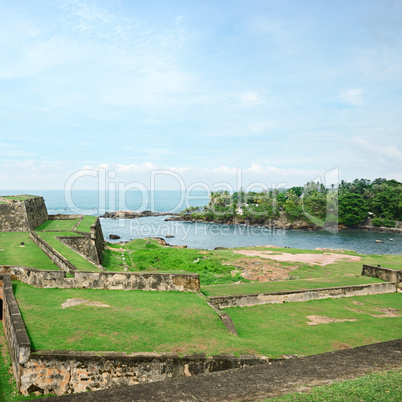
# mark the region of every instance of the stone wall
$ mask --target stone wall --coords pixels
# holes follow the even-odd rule
[[[63,271],[70,273],[75,271],[78,269],[74,265],[63,256],[38,235],[32,231],[30,233],[30,239],[41,248],[44,252],[57,267]]]
[[[66,277],[66,272],[60,271],[48,271],[20,266],[4,266],[0,266],[0,274],[8,274],[11,278],[36,287],[45,288],[70,288],[93,289],[126,290],[169,291],[200,292],[199,274],[184,274],[160,273],[154,272],[150,273],[136,272],[106,272],[108,271],[99,272],[71,271],[73,277]]]
[[[36,198],[29,199],[24,202],[29,223],[29,229],[34,230],[48,220],[48,214],[46,206],[43,197],[34,197]]]
[[[44,394],[53,393],[60,395],[67,393],[74,393],[97,390],[122,385],[130,385],[147,382],[161,381],[170,378],[184,377],[204,373],[249,366],[266,363],[268,359],[260,359],[253,355],[242,355],[238,357],[231,355],[221,355],[208,357],[204,354],[196,354],[188,356],[180,357],[175,354],[135,353],[131,354],[108,352],[50,351],[31,351],[31,345],[16,301],[14,297],[10,276],[6,274],[0,274],[0,283],[3,282],[3,312],[5,333],[12,361],[14,375],[19,391],[25,395],[35,391]],[[49,280],[56,280],[65,272],[49,271],[43,271]],[[32,269],[20,267],[7,267],[12,273],[12,279],[16,279],[17,273]],[[5,267],[0,267],[4,271]]]
[[[46,206],[42,197],[37,197],[35,196],[30,199],[22,201],[14,200],[10,200],[6,203],[0,205],[0,232],[28,232],[31,230],[35,229],[46,221],[48,216]]]
[[[12,284],[9,275],[0,275],[3,281],[3,324],[8,347],[12,363],[13,370],[18,389],[21,385],[20,381],[22,370],[22,365],[28,361],[30,357],[31,347],[29,339],[16,301],[13,293]]]
[[[99,260],[97,250],[93,241],[90,236],[59,236],[56,238],[80,254],[94,263],[99,265]]]
[[[385,281],[391,282],[398,283],[402,282],[402,270],[395,270],[387,268],[376,266],[366,265],[366,263],[363,267],[362,271],[362,275],[379,278]]]
[[[60,351],[39,351],[32,353],[30,360],[25,363],[22,368],[20,392],[26,395],[31,391],[38,391],[45,394],[52,392],[58,395],[69,393],[75,393],[98,390],[117,386],[130,385],[149,382],[161,381],[171,378],[187,377],[199,374],[243,367],[266,363],[268,359],[260,359],[251,354],[238,357],[231,355],[224,355],[209,357],[202,354],[179,357],[175,354],[135,353],[127,355],[122,353],[105,353],[99,354],[88,352]]]
[[[84,215],[74,214],[51,214],[53,215],[48,215],[48,220],[70,220],[81,219],[85,216]]]
[[[62,236],[58,238],[63,242],[74,250],[83,255],[97,265],[101,265],[103,259],[104,239],[102,230],[99,218],[96,218],[95,223],[90,228],[90,232],[84,232],[73,229],[72,231],[82,235],[82,237],[68,237]],[[84,215],[59,215],[49,215],[49,220],[68,220],[83,219]],[[78,226],[80,222],[76,225]]]
[[[99,218],[97,218],[95,222],[91,227],[91,240],[93,241],[98,257],[99,264],[101,264],[103,259],[104,242],[104,238],[102,229]]]
[[[291,302],[298,302],[331,298],[338,298],[388,293],[392,293],[396,292],[396,287],[394,283],[380,283],[348,286],[327,288],[323,288],[307,290],[289,291],[268,293],[252,294],[225,296],[209,297],[210,302],[219,308],[224,308],[240,306],[251,306],[265,304],[269,304]]]

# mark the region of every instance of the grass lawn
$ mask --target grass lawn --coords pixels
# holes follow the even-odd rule
[[[156,241],[151,239],[137,239],[125,244],[122,251],[104,250],[103,266],[110,270],[121,270],[126,267],[128,271],[155,271],[172,272],[183,271],[196,273],[200,275],[201,284],[222,283],[229,283],[244,280],[238,273],[232,276],[232,272],[236,268],[227,263],[232,254],[222,254],[218,252],[204,251],[193,249],[179,249],[162,246]],[[114,244],[111,248],[120,248],[123,246]]]
[[[240,250],[270,251],[276,254],[325,254],[319,250],[310,250],[279,248],[255,247],[219,250],[178,249],[162,246],[157,241],[149,239],[137,239],[125,244],[109,244],[109,249],[104,251],[103,266],[109,270],[119,271],[125,268],[129,271],[161,271],[165,272],[176,271],[194,272],[199,274],[203,293],[209,296],[266,292],[324,287],[343,286],[379,282],[380,280],[360,275],[364,264],[380,265],[397,269],[402,269],[401,256],[391,255],[372,256],[360,255],[351,251],[340,252],[346,257],[350,255],[360,257],[361,261],[352,261],[340,260],[332,264],[324,265],[299,262],[277,262],[270,259],[237,254],[233,251]],[[288,271],[288,280],[261,282],[251,282],[243,278],[239,266],[239,261],[245,262],[249,261],[260,264],[272,264],[271,271],[275,272],[278,267]]]
[[[342,277],[323,279],[318,278],[302,280],[293,280],[279,281],[246,283],[234,284],[212,285],[202,286],[202,292],[207,296],[218,296],[244,294],[260,293],[277,292],[291,290],[312,289],[317,288],[343,286],[384,282],[381,279],[364,276],[356,276],[346,277]]]
[[[77,223],[78,223],[79,219],[73,219],[71,220],[49,220],[43,223],[42,225],[35,229],[40,231],[45,230],[59,230],[68,231],[72,230]]]
[[[385,312],[378,309],[395,309],[402,313],[402,298],[400,294],[388,294],[337,299],[329,299],[295,303],[276,304],[248,307],[227,308],[223,310],[232,317],[240,338],[246,339],[250,348],[270,356],[277,356],[284,354],[308,355],[326,352],[347,347],[353,347],[400,338],[402,330],[402,315],[398,317],[388,317]],[[306,316],[324,316],[333,319],[351,319],[356,321],[333,322],[328,324],[308,325],[309,320]],[[377,315],[382,317],[373,317]]]
[[[146,351],[187,353],[204,352],[210,354],[247,351],[247,343],[230,334],[224,327],[216,313],[195,293],[169,292],[119,291],[70,289],[40,289],[16,282],[13,287],[34,349],[106,351],[137,352]],[[112,307],[99,307],[83,304],[64,309],[60,306],[69,298],[83,298],[88,300],[101,302]]]
[[[268,399],[267,401],[278,402],[292,401],[296,402],[303,401],[320,401],[324,402],[331,401],[335,402],[354,401],[393,401],[397,402],[402,400],[402,368],[393,370],[389,370],[377,373],[372,373],[368,375],[358,378],[341,382],[337,382],[332,384],[318,387],[313,387],[311,392],[305,393],[290,394]]]
[[[64,232],[60,233],[50,232],[35,232],[50,245],[62,255],[70,261],[78,270],[87,271],[98,271],[98,268],[87,260],[74,251],[69,247],[58,240],[56,237],[61,236],[82,236],[78,234],[73,232]]]
[[[254,353],[277,358],[282,354],[309,355],[349,347],[399,338],[402,328],[402,317],[373,317],[370,315],[385,315],[378,308],[402,309],[401,295],[392,294],[317,301],[225,309],[234,321],[239,337],[233,336],[225,329],[217,316],[201,298],[192,293],[90,290],[76,289],[39,289],[23,284],[15,283],[15,293],[34,349],[79,350],[136,352],[142,351],[171,352],[181,353],[204,352],[210,355],[221,353]],[[339,322],[317,325],[308,325],[310,314],[342,319],[357,319],[355,322]],[[81,298],[110,305],[104,308],[84,304],[64,309],[60,305],[70,298]]]
[[[0,265],[18,265],[47,270],[58,270],[58,269],[45,254],[29,237],[29,233],[13,232],[6,233],[0,233],[0,250],[5,250],[0,252]],[[21,242],[25,242],[25,247],[20,246]]]
[[[0,198],[10,200],[24,201],[30,199],[35,198],[38,196],[30,195],[16,195],[14,196],[0,196]]]
[[[76,230],[84,232],[90,232],[90,228],[95,222],[97,218],[98,217],[93,216],[85,215],[83,219],[79,225]]]

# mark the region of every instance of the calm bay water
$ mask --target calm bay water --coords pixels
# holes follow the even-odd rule
[[[106,240],[110,233],[120,235],[122,241],[153,236],[162,237],[169,235],[175,236],[166,240],[173,245],[186,245],[191,248],[210,249],[217,247],[237,247],[259,245],[273,245],[285,247],[310,249],[319,248],[339,248],[352,250],[366,254],[402,254],[402,234],[395,234],[349,230],[345,231],[340,231],[334,234],[326,231],[313,231],[269,229],[260,227],[240,225],[217,225],[212,223],[166,222],[164,216],[125,220],[100,219]],[[178,212],[189,206],[199,206],[206,205],[209,199],[207,193],[191,192],[191,199],[185,199],[181,193],[176,191],[156,191],[152,193],[141,193],[137,191],[129,191],[125,193],[111,193],[92,191],[75,191],[70,196],[62,191],[25,191],[26,193],[44,196],[49,214],[57,214],[78,213],[92,215],[100,215],[107,211],[126,210],[140,211],[147,210],[158,212]],[[2,195],[13,195],[16,191],[0,191]],[[380,244],[375,244],[376,239],[385,241]]]

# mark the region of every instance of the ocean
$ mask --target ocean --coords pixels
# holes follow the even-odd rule
[[[120,241],[126,241],[137,238],[175,236],[165,240],[174,245],[186,245],[191,248],[210,249],[217,247],[240,247],[266,245],[306,249],[324,248],[353,250],[365,254],[402,254],[402,234],[373,232],[354,230],[349,230],[332,233],[325,231],[313,231],[270,229],[262,227],[242,225],[220,225],[212,223],[165,221],[165,216],[125,219],[117,220],[100,218],[106,241],[111,233],[121,236]],[[139,211],[148,210],[156,212],[178,212],[189,206],[202,206],[208,204],[209,198],[208,193],[197,191],[186,195],[177,191],[157,191],[150,193],[145,193],[137,191],[130,191],[123,193],[113,193],[93,191],[75,191],[71,194],[65,194],[63,190],[55,191],[46,190],[42,191],[25,191],[25,193],[43,196],[47,206],[49,214],[63,214],[74,213],[98,216],[108,211],[125,210]],[[1,195],[12,195],[17,192],[1,190]],[[375,240],[381,240],[385,243],[375,243]]]

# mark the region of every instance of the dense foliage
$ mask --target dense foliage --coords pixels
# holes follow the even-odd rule
[[[181,212],[183,217],[228,223],[233,222],[256,224],[266,224],[281,218],[289,222],[301,221],[308,222],[321,226],[330,226],[339,223],[349,227],[354,225],[361,224],[370,216],[373,218],[372,223],[377,226],[385,226],[394,227],[396,220],[402,220],[402,183],[395,180],[388,180],[380,178],[373,181],[362,179],[357,179],[352,182],[342,181],[337,188],[333,186],[329,188],[320,183],[310,182],[303,187],[294,187],[287,189],[258,192],[245,192],[241,190],[232,194],[227,191],[211,192],[209,205],[202,207],[191,207]]]

